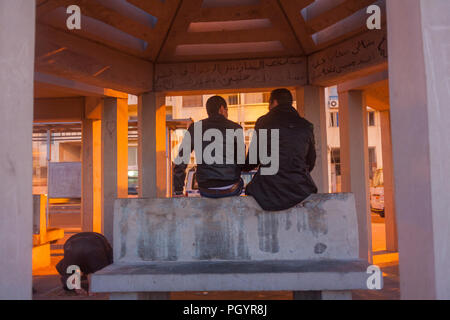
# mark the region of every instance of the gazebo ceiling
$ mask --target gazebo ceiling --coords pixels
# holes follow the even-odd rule
[[[164,0],[36,0],[38,23],[52,27],[88,40],[97,42],[122,52],[154,62],[196,61],[241,58],[255,58],[306,55],[364,31],[367,16],[365,10],[371,4],[382,1],[368,0]],[[73,4],[80,6],[82,13],[82,30],[68,30],[66,26],[67,15],[66,7]]]
[[[161,63],[214,61],[308,56],[366,31],[367,7],[373,3],[385,8],[385,0],[102,0],[37,0],[36,71],[73,79],[73,74],[78,74],[75,80],[103,87],[108,87],[132,93],[148,90],[148,83],[152,83],[154,64]],[[66,7],[76,4],[82,9],[81,30],[68,30],[66,26],[67,15]],[[115,85],[119,78],[128,85]]]

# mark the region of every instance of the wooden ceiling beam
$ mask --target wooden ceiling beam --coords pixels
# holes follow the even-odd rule
[[[128,54],[138,57],[143,58],[145,57],[144,50],[145,52],[145,41],[124,33],[110,26],[90,17],[84,17],[82,21],[82,28],[79,30],[71,30],[70,33],[86,39],[94,41]],[[59,8],[40,18],[39,22],[45,24],[63,31],[67,31],[66,23],[67,15],[64,8]]]
[[[278,40],[278,32],[272,28],[258,28],[260,29],[244,30],[228,31],[206,32],[188,32],[183,35],[182,40],[180,44],[205,44],[228,43],[251,42],[274,41]]]
[[[342,20],[323,30],[313,35],[313,38],[316,44],[316,51],[324,49],[332,45],[337,44],[355,36],[363,33],[367,31],[366,21],[368,16],[365,10],[361,10],[346,19]],[[385,0],[379,0],[374,3],[382,9],[381,20],[381,25],[382,29],[386,29],[386,7]]]
[[[263,14],[267,15],[271,21],[274,29],[277,33],[277,38],[283,45],[286,50],[286,54],[291,55],[301,55],[305,53],[302,47],[301,43],[297,37],[295,31],[290,23],[287,18],[286,14],[278,1],[268,0],[261,0],[261,5]],[[298,4],[300,1],[304,2],[304,0],[294,0],[294,2]]]
[[[167,4],[164,2],[160,0],[126,0],[126,1],[135,6],[158,18],[164,16],[166,13],[167,8]],[[171,1],[167,1],[165,2],[169,2]]]
[[[99,87],[112,89],[132,94],[137,94],[153,90],[153,64],[149,62],[120,52],[99,44],[50,27],[45,25],[37,24],[36,31],[36,56],[35,67],[37,72],[45,73]]]
[[[156,63],[161,60],[165,61],[170,60],[169,58],[174,56],[175,51],[176,47],[179,42],[180,35],[186,34],[190,23],[192,19],[196,12],[199,13],[203,0],[191,0],[189,1],[181,1],[179,6],[173,18],[173,22],[167,31],[167,36],[164,38],[159,51]]]
[[[152,15],[158,18],[156,24],[153,28],[153,37],[151,41],[149,41],[148,46],[144,53],[146,57],[152,61],[156,61],[161,51],[174,20],[176,14],[181,3],[181,0],[166,0],[163,2],[160,0],[128,0],[126,1]]]
[[[315,49],[315,44],[313,40],[310,35],[306,31],[306,23],[301,13],[301,10],[306,7],[310,4],[314,2],[314,0],[298,0],[294,1],[290,0],[279,0],[279,3],[289,21],[290,24],[296,36],[302,47],[305,54],[311,54]]]
[[[193,1],[183,1],[178,12],[175,23],[170,32],[159,59],[158,62],[178,61],[183,60],[187,61],[207,59],[208,60],[214,59],[253,58],[284,55],[289,56],[298,56],[304,53],[292,29],[286,19],[283,11],[275,0],[261,0],[259,5],[237,6],[214,8],[203,8],[201,0],[195,0]],[[271,52],[250,52],[246,49],[244,54],[234,53],[222,53],[219,51],[215,54],[177,56],[176,54],[178,45],[187,44],[229,43],[252,42],[261,42],[263,41],[279,41],[284,48],[282,53],[278,50]],[[188,32],[190,24],[194,22],[219,22],[242,20],[248,19],[269,19],[271,23],[271,28],[267,27],[256,29],[210,32]],[[303,4],[305,0],[300,0]]]
[[[114,6],[107,6],[108,2],[102,2],[105,0],[73,0],[71,1],[80,6],[82,14],[101,21],[137,38],[150,42],[154,39],[154,35],[152,23],[150,17],[149,18],[147,23],[141,17],[140,19],[133,17],[127,12],[121,11],[121,7],[114,8]]]
[[[67,7],[71,5],[75,1],[71,0],[43,0],[35,2],[37,5],[36,10],[36,17],[38,18],[60,7]]]
[[[90,85],[76,81],[70,80],[52,75],[35,72],[34,77],[35,84],[41,84],[46,85],[55,89],[59,91],[78,96],[90,96],[107,97],[128,98],[128,94],[122,92],[95,86]]]
[[[309,34],[313,34],[325,29],[350,16],[358,11],[368,7],[377,0],[346,0],[346,1],[312,19],[306,22],[306,30]]]
[[[267,18],[267,14],[263,13],[260,5],[247,5],[245,6],[239,6],[221,7],[201,8],[195,12],[195,16],[193,17],[192,22],[202,22],[225,21],[245,20]]]

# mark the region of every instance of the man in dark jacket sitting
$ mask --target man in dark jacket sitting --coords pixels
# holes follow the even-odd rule
[[[174,190],[174,196],[182,196],[185,179],[187,166],[189,162],[191,152],[195,151],[197,165],[196,174],[196,178],[200,193],[203,197],[214,198],[220,198],[232,196],[239,196],[243,188],[243,182],[240,177],[241,173],[241,168],[238,162],[238,156],[242,155],[242,160],[241,165],[245,160],[245,148],[242,127],[236,123],[228,120],[228,110],[226,101],[221,96],[214,96],[208,99],[206,106],[208,118],[195,123],[190,126],[183,140],[176,160],[173,174]]]
[[[277,173],[268,175],[261,174],[261,169],[270,165],[261,163],[258,151],[258,160],[256,164],[249,163],[248,157],[243,171],[249,171],[259,167],[258,171],[251,182],[246,186],[246,194],[253,196],[264,210],[273,211],[284,210],[294,206],[304,200],[312,193],[317,193],[317,188],[310,174],[314,167],[316,158],[315,143],[312,124],[300,116],[297,111],[292,105],[293,101],[291,92],[286,89],[278,89],[271,92],[269,112],[257,120],[255,127],[256,138],[261,138],[260,129],[267,129],[268,138],[258,142],[260,147],[262,143],[267,143],[267,150],[272,150],[270,134],[273,129],[279,129],[279,168]],[[255,135],[252,140],[254,144]]]

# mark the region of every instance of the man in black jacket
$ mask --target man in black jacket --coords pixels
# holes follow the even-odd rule
[[[216,198],[220,198],[240,195],[243,188],[243,182],[240,177],[241,173],[241,168],[238,162],[238,154],[242,155],[242,164],[245,159],[245,148],[242,127],[238,124],[227,119],[228,117],[228,110],[226,101],[221,96],[214,96],[208,99],[206,106],[208,118],[193,124],[189,127],[181,146],[176,160],[173,174],[174,190],[174,195],[178,196],[182,195],[186,172],[187,165],[189,161],[191,152],[195,151],[197,165],[196,174],[196,178],[200,193],[203,197]]]
[[[279,129],[279,168],[277,173],[268,175],[261,174],[261,168],[267,167],[271,164],[262,164],[258,151],[258,160],[256,164],[249,163],[248,157],[243,171],[249,171],[259,167],[258,171],[246,188],[246,194],[253,196],[264,210],[273,211],[285,210],[296,205],[313,193],[317,193],[317,188],[310,174],[314,167],[316,158],[315,143],[312,124],[300,116],[297,111],[292,105],[293,101],[292,95],[288,89],[278,89],[271,92],[269,112],[257,120],[255,127],[256,138],[261,138],[261,129],[266,129],[269,135],[268,141],[258,141],[260,147],[262,142],[267,144],[267,150],[272,150],[271,145],[270,132],[274,129]]]

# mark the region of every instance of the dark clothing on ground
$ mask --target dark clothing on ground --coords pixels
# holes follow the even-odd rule
[[[246,194],[253,196],[263,209],[269,211],[275,211],[284,210],[292,207],[304,200],[312,193],[317,193],[317,188],[310,174],[314,167],[316,158],[315,145],[313,129],[313,125],[298,114],[297,110],[290,105],[279,105],[257,120],[255,127],[256,134],[259,138],[258,129],[268,129],[268,145],[267,149],[269,153],[271,149],[270,129],[279,129],[279,170],[277,174],[273,175],[261,175],[261,170],[260,168],[246,188]],[[270,165],[262,165],[260,161],[258,152],[258,164],[252,165],[248,163],[248,156],[244,171],[249,171],[258,167],[270,167]]]
[[[100,234],[92,232],[82,232],[74,235],[67,240],[64,245],[64,258],[55,266],[61,276],[61,280],[65,288],[66,286],[66,281],[70,274],[67,274],[67,268],[71,265],[75,265],[79,267],[84,276],[93,273],[113,263],[113,251],[111,246],[105,237]]]
[[[230,129],[237,130],[243,128],[238,124],[225,118],[224,116],[217,114],[201,121],[202,127],[202,137],[206,130],[211,129],[217,129],[222,133],[223,139],[223,164],[206,164],[203,159],[202,164],[197,164],[196,177],[199,188],[213,188],[229,186],[239,182],[240,179],[241,169],[236,160],[237,150],[237,137],[234,138],[234,150],[235,160],[233,164],[226,164],[226,130]],[[185,181],[187,163],[174,166],[173,176],[174,188],[175,193],[182,193]],[[196,138],[194,134],[194,123],[187,129],[191,137],[191,147],[190,152],[194,151],[194,142]],[[202,155],[205,148],[213,141],[205,141],[201,138],[202,142]]]

